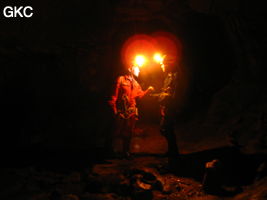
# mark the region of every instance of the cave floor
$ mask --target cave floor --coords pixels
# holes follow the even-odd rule
[[[46,160],[46,166],[42,163],[35,165],[30,165],[15,167],[2,167],[0,174],[1,178],[0,183],[0,199],[11,200],[103,200],[138,200],[212,200],[235,199],[235,200],[248,199],[256,195],[255,199],[264,199],[264,194],[266,195],[267,182],[266,178],[247,186],[243,187],[244,190],[235,196],[210,195],[204,192],[201,185],[203,173],[194,173],[201,176],[195,176],[190,170],[191,177],[177,171],[170,173],[168,168],[166,157],[159,155],[136,155],[131,159],[107,159],[99,160],[93,163],[83,163],[83,167],[73,168],[76,164],[74,159],[64,160]],[[185,161],[189,165],[193,165],[191,162]],[[183,163],[178,163],[177,168]]]

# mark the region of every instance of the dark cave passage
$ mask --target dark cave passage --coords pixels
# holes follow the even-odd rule
[[[2,119],[0,123],[1,168],[0,173],[0,199],[7,200],[145,200],[232,200],[266,200],[267,182],[266,174],[267,166],[267,117],[266,47],[267,43],[266,8],[262,3],[245,0],[152,0],[107,0],[93,1],[71,0],[67,2],[50,0],[37,2],[27,1],[34,9],[34,17],[11,19],[0,17],[0,114]],[[115,116],[108,103],[115,80],[120,75],[127,69],[123,65],[121,51],[125,42],[133,36],[141,34],[154,38],[160,32],[168,33],[176,38],[182,44],[181,62],[178,68],[175,92],[179,98],[175,99],[174,133],[181,155],[175,158],[175,168],[170,168],[166,152],[168,148],[167,140],[160,131],[160,105],[158,99],[147,96],[137,101],[139,117],[131,139],[130,153],[134,156],[130,159],[110,155],[106,148],[111,142]],[[153,68],[153,64],[140,70],[140,75],[137,79],[143,89],[153,86],[156,93],[162,91],[164,76],[161,67]],[[168,45],[157,43],[157,48],[167,50]],[[4,6],[5,2],[0,2],[0,10]],[[146,57],[152,60],[152,54]]]

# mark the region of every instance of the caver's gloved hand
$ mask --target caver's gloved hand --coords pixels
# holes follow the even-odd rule
[[[153,86],[149,86],[148,89],[148,91],[154,91],[155,90]]]

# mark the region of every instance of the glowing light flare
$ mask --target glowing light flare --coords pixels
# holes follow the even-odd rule
[[[158,64],[163,64],[163,59],[164,61],[165,56],[163,56],[159,53],[154,54],[154,58],[153,56],[155,62],[160,63]]]
[[[165,54],[169,56],[170,54],[173,58],[174,57],[175,62],[178,63],[180,62],[182,55],[182,45],[180,40],[174,35],[170,33],[159,31],[161,32],[156,32],[152,34],[153,39],[157,41],[157,46],[155,47]]]
[[[161,68],[164,73],[165,71],[165,65],[163,64],[161,64]]]
[[[143,71],[148,71],[154,67],[155,63],[160,64],[163,71],[165,71],[164,64],[167,66],[166,60],[165,55],[172,57],[175,63],[179,64],[181,60],[182,56],[182,45],[180,40],[176,36],[172,34],[167,32],[160,31],[152,34],[151,35],[141,34],[134,35],[126,40],[123,44],[121,51],[121,57],[123,65],[128,68],[134,65],[138,66],[140,68],[147,68]]]
[[[165,72],[165,66],[163,62],[165,57],[167,56],[165,55],[162,56],[160,53],[155,53],[153,59],[154,57],[154,60],[155,62],[160,64],[162,71]]]
[[[155,49],[156,43],[156,41],[151,37],[147,35],[143,34],[138,34],[131,37],[124,42],[121,52],[122,63],[123,63],[125,67],[129,67],[135,64],[136,64],[136,57],[139,55],[144,56],[144,60],[142,57],[137,58],[137,65],[142,66],[149,64],[149,59],[153,53],[157,50]]]
[[[134,64],[135,65],[139,66],[137,67],[141,67],[146,63],[146,59],[145,56],[141,55],[138,55],[135,57]]]

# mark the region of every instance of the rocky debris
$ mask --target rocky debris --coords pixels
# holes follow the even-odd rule
[[[34,196],[30,199],[33,200],[51,200],[49,199],[53,200],[60,199],[58,198],[52,198],[54,197],[51,198],[49,193],[40,193],[42,194],[32,195]]]
[[[96,200],[105,199],[109,200],[130,199],[128,200],[143,199],[149,200],[158,199],[172,199],[176,197],[183,199],[190,197],[200,196],[204,194],[196,181],[186,178],[180,178],[170,174],[162,174],[154,167],[166,164],[166,158],[146,157],[141,157],[130,160],[111,160],[106,164],[98,164],[89,172],[86,170],[71,172],[55,172],[51,170],[39,169],[32,167],[20,169],[13,169],[14,179],[9,181],[18,182],[17,187],[8,188],[4,191],[11,191],[0,194],[3,199],[19,199],[42,200]],[[12,177],[8,175],[7,179]]]
[[[129,196],[133,199],[162,199],[163,197],[166,199],[178,198],[183,199],[187,199],[188,197],[192,197],[204,195],[200,183],[188,178],[184,178],[178,177],[172,174],[160,174],[157,168],[153,167],[153,161],[159,162],[156,159],[148,161],[149,159],[144,163],[139,158],[135,158],[134,161],[128,161],[128,166],[124,161],[114,160],[111,164],[103,165],[98,165],[92,170],[95,174],[95,181],[93,185],[98,185],[98,188],[109,188],[109,192],[114,192],[121,195]],[[161,162],[164,164],[165,160],[161,158]],[[106,170],[108,165],[108,172]],[[93,180],[92,177],[89,179]],[[125,191],[122,193],[120,192]]]
[[[236,200],[266,200],[267,198],[267,179],[266,177],[254,183],[253,185],[245,187],[244,190],[244,192],[238,195],[233,199]]]
[[[103,199],[108,200],[128,200],[128,199],[123,197],[119,197],[119,196],[113,193],[98,194],[86,193],[82,195],[81,196],[81,200],[105,200]]]
[[[219,161],[215,159],[206,163],[206,179],[203,183],[203,185],[199,182],[192,178],[181,177],[170,173],[163,172],[159,168],[166,166],[166,158],[160,157],[136,157],[131,160],[111,160],[107,163],[97,164],[91,170],[78,170],[71,172],[55,172],[51,170],[39,169],[32,167],[20,169],[9,169],[5,179],[16,184],[6,186],[4,191],[0,192],[1,199],[12,200],[20,199],[39,200],[136,200],[164,200],[221,200],[225,198],[217,194],[213,193],[213,195],[207,194],[202,190],[215,184],[216,187],[217,175],[220,171],[220,166],[222,166]],[[265,171],[264,162],[259,166],[258,170],[262,176],[257,176],[255,183],[249,186],[244,186],[238,195],[226,197],[230,200],[263,199],[266,197],[266,187],[267,180],[264,176]],[[236,186],[225,186],[222,184],[218,186],[230,194],[236,193]]]
[[[72,194],[66,194],[68,195],[64,195],[62,198],[62,200],[79,200],[81,199],[77,196]]]

